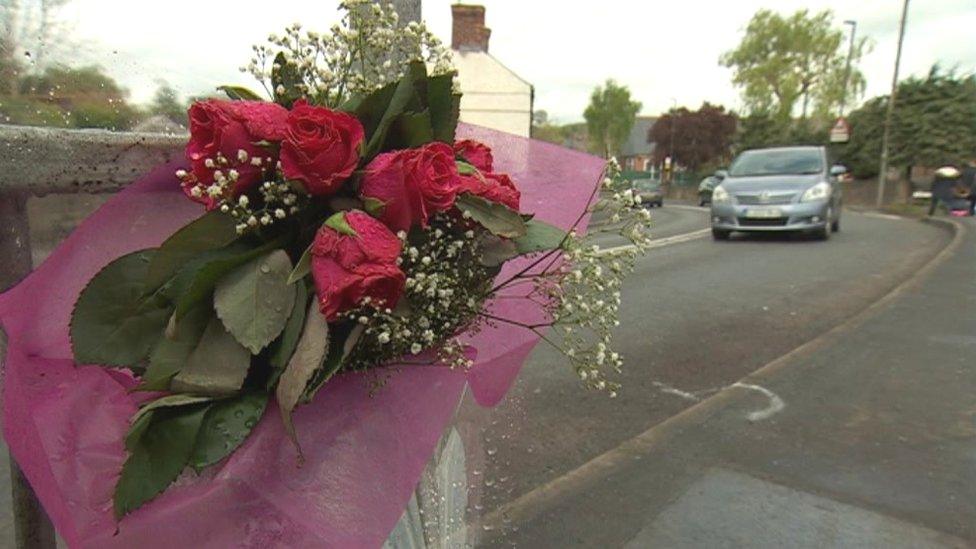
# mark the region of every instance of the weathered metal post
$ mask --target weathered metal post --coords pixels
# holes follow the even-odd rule
[[[10,190],[0,193],[0,217],[3,221],[0,227],[0,292],[7,289],[19,281],[31,271],[31,251],[28,220],[26,206],[28,195],[22,191]],[[52,549],[56,547],[54,528],[27,481],[14,459],[10,456],[10,468],[12,491],[12,499],[16,544],[18,549]],[[6,336],[0,330],[0,362],[6,357]]]

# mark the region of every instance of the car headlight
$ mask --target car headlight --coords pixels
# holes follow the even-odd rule
[[[830,185],[825,182],[820,182],[809,188],[804,192],[800,200],[802,202],[806,202],[824,200],[828,199],[830,197],[832,190]]]
[[[718,186],[713,189],[712,194],[712,202],[715,204],[727,204],[732,202],[732,197],[730,193],[725,189],[721,186]]]

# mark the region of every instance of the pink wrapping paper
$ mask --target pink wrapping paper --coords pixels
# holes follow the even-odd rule
[[[88,280],[109,261],[131,251],[159,245],[168,235],[203,212],[183,196],[173,175],[176,165],[163,166],[126,188],[80,225],[41,266],[16,287],[0,296],[0,319],[9,339],[3,382],[3,430],[6,441],[59,532],[71,547],[379,547],[400,517],[441,434],[451,420],[466,382],[478,403],[492,407],[503,398],[539,338],[529,331],[503,324],[467,338],[479,355],[468,373],[432,366],[401,366],[372,397],[361,375],[342,375],[330,382],[311,404],[297,409],[294,420],[307,459],[300,468],[273,404],[243,446],[229,458],[198,476],[186,473],[164,493],[117,524],[112,515],[112,492],[125,457],[123,438],[138,401],[126,392],[134,382],[127,374],[95,367],[76,367],[72,360],[67,326],[75,299]],[[462,124],[458,136],[483,141],[494,149],[496,170],[510,173],[522,190],[522,209],[550,223],[567,228],[585,206],[603,171],[603,160],[549,144]],[[488,304],[494,315],[530,323],[542,317],[542,309],[527,300],[504,299]],[[507,264],[500,277],[525,267],[524,259]]]

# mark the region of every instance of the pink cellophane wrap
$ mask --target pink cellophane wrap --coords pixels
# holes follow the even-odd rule
[[[0,296],[0,319],[9,339],[3,381],[3,431],[7,444],[60,533],[71,547],[290,547],[379,547],[400,517],[441,434],[451,420],[466,382],[480,405],[493,406],[501,400],[539,338],[530,332],[505,324],[485,329],[466,341],[477,350],[475,365],[467,372],[432,366],[401,366],[373,396],[360,375],[342,375],[329,382],[312,403],[295,411],[295,423],[306,459],[300,467],[273,403],[246,442],[228,459],[197,476],[186,474],[161,495],[116,524],[112,511],[113,489],[125,458],[123,438],[138,402],[127,390],[134,381],[123,372],[73,365],[67,329],[73,304],[87,281],[110,261],[130,251],[157,246],[170,234],[203,212],[183,196],[173,174],[176,164],[162,167],[126,188],[81,224],[39,268],[13,289]],[[586,206],[603,171],[603,160],[549,144],[462,124],[458,137],[481,140],[493,147],[496,171],[509,173],[522,189],[522,210],[566,229]],[[494,315],[530,322],[543,318],[541,308],[526,299],[502,299],[488,305]],[[523,258],[506,265],[501,278],[527,265]]]

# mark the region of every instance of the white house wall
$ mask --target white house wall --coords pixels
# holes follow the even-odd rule
[[[532,110],[532,87],[487,53],[475,51],[454,51],[454,64],[458,71],[458,82],[462,95],[460,111],[461,121],[486,127],[526,137],[530,135]]]

